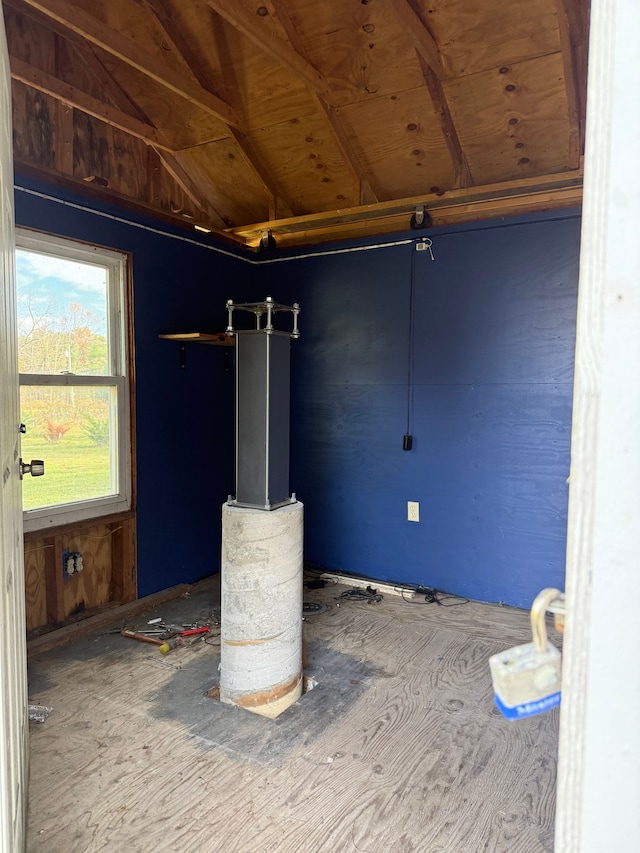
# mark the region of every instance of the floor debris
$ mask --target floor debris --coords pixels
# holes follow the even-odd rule
[[[48,706],[33,704],[28,704],[28,720],[34,722],[44,723],[54,709]]]

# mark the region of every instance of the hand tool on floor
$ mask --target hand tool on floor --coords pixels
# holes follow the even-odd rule
[[[156,629],[161,629],[164,639],[168,639],[176,636],[183,635],[186,630],[197,629],[202,630],[202,628],[195,624],[181,625],[166,623],[161,623],[156,626]]]
[[[141,629],[131,627],[133,628],[127,628],[124,630],[132,631],[135,633],[141,634],[147,636],[160,636],[166,633],[164,629]]]
[[[196,626],[179,631],[179,636],[184,637],[194,636],[199,635],[203,635],[210,632],[209,626]]]
[[[168,640],[161,646],[159,650],[161,654],[165,654],[179,646],[192,644],[210,631],[209,627],[197,628],[187,629],[180,632],[179,636],[173,638]]]
[[[123,628],[120,633],[124,637],[161,646],[162,646],[165,641],[156,637]]]

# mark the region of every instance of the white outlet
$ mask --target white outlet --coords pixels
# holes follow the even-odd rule
[[[407,517],[408,521],[419,522],[419,502],[411,501],[407,501]]]

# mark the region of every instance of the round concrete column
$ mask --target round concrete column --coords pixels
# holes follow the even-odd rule
[[[222,505],[221,620],[220,700],[274,718],[300,697],[302,689],[302,580],[303,554],[303,504],[299,502],[270,511]]]

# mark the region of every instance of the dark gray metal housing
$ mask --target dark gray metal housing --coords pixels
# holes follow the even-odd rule
[[[234,504],[269,510],[290,502],[289,481],[290,367],[290,333],[254,331],[236,332],[236,494]]]
[[[296,496],[289,493],[290,356],[290,340],[299,337],[298,323],[299,305],[288,306],[276,303],[268,295],[264,302],[234,304],[232,300],[227,300],[228,320],[227,332],[236,337],[236,496],[229,498],[229,503],[234,505],[269,510],[294,502]],[[235,330],[233,323],[235,310],[254,314],[256,328],[249,330]],[[273,324],[274,314],[287,313],[292,315],[293,325],[291,332],[276,330]]]

